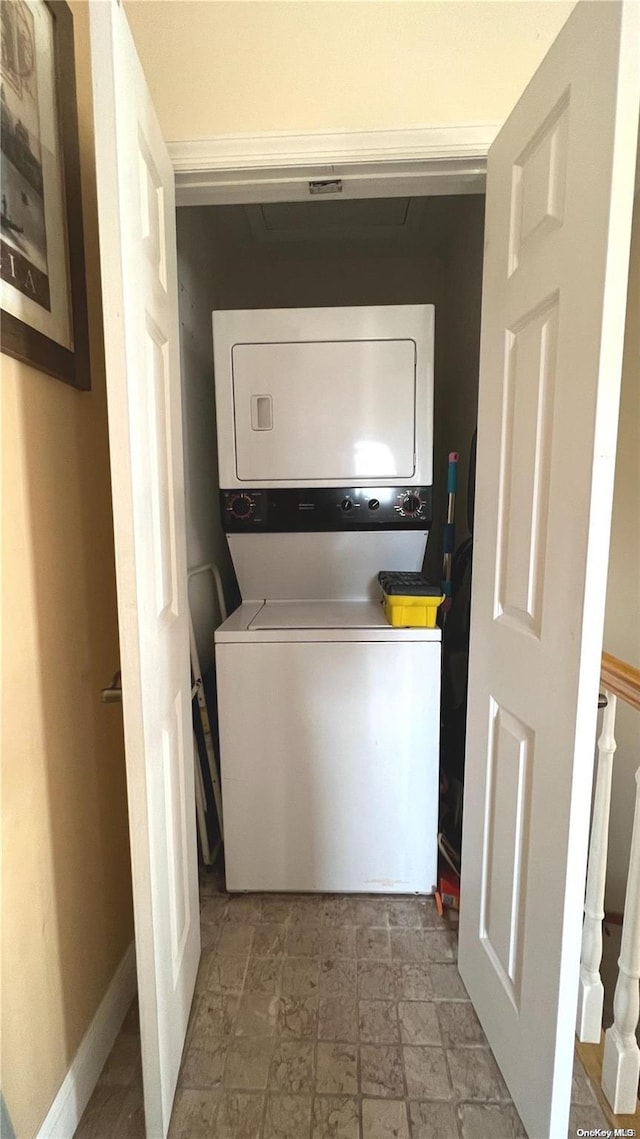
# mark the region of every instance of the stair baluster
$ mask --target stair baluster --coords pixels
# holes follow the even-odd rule
[[[636,773],[636,798],[623,922],[620,957],[618,962],[619,974],[614,997],[614,1022],[605,1035],[602,1077],[602,1089],[614,1112],[618,1114],[632,1114],[636,1112],[640,1069],[640,1051],[635,1035],[640,1012],[640,767]]]
[[[581,1042],[598,1043],[601,1036],[604,990],[600,974],[603,947],[602,934],[607,857],[613,759],[616,747],[614,735],[617,697],[605,690],[606,701],[601,732],[598,742],[598,762],[589,852],[582,941],[576,1034]]]

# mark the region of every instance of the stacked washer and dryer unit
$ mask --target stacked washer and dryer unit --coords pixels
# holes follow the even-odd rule
[[[432,516],[434,309],[431,305],[214,312],[213,321],[218,452],[222,517],[243,601],[215,635],[227,889],[231,891],[431,893],[436,883],[440,661],[440,629],[391,628],[382,611],[377,575],[380,570],[420,571]]]

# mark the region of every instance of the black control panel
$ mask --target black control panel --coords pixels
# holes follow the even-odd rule
[[[370,487],[364,488],[344,487],[340,488],[284,488],[220,490],[223,529],[228,532],[245,532],[256,530],[279,532],[312,531],[332,531],[429,529],[432,522],[432,487]]]

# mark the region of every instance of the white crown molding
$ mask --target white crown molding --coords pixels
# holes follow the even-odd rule
[[[54,1100],[37,1134],[36,1139],[72,1139],[136,992],[136,971],[134,943],[132,942],[125,953],[112,979]]]
[[[496,123],[472,124],[361,132],[348,131],[299,133],[287,132],[225,136],[168,143],[168,148],[176,175],[176,200],[178,205],[224,204],[309,199],[309,180],[336,177],[343,179],[343,197],[477,193],[483,193],[487,152],[500,126]]]
[[[380,131],[290,132],[216,136],[206,139],[184,140],[168,143],[169,153],[177,175],[210,172],[291,168],[343,164],[379,163],[391,160],[407,162],[442,159],[485,158],[501,124],[495,123],[476,123],[463,125],[427,127]]]

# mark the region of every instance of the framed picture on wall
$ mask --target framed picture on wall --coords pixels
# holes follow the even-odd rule
[[[80,389],[90,389],[90,377],[72,14],[64,0],[2,0],[1,9],[1,129],[0,294],[2,351]]]

